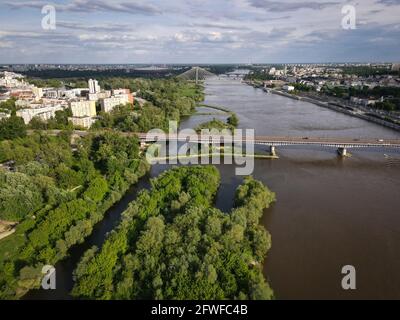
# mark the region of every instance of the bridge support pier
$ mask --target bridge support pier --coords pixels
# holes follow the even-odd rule
[[[347,155],[347,149],[343,147],[339,147],[341,148],[337,148],[339,149],[337,150],[339,155],[342,157],[346,157]]]
[[[277,156],[276,151],[276,147],[274,146],[270,146],[270,155],[274,157],[276,157]]]

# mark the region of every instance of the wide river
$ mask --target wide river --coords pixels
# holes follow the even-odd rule
[[[400,151],[379,149],[369,150],[351,150],[352,157],[341,159],[333,149],[314,147],[281,147],[276,150],[280,158],[275,160],[255,160],[254,177],[262,181],[277,194],[277,202],[265,212],[262,222],[272,236],[272,247],[265,262],[264,272],[278,299],[396,299],[400,299]],[[240,120],[239,128],[254,128],[257,135],[316,137],[372,138],[377,139],[400,138],[400,133],[380,126],[308,103],[264,92],[246,85],[237,80],[229,80],[220,78],[206,81],[206,104],[222,106],[235,112]],[[121,213],[135,196],[138,189],[148,187],[148,179],[143,179],[138,186],[131,189],[121,202],[110,211],[105,220],[96,227],[94,233],[83,245],[74,248],[70,257],[57,265],[57,288],[56,292],[34,291],[29,293],[26,298],[41,299],[69,298],[68,293],[72,286],[72,271],[83,252],[93,244],[101,245],[107,232],[118,223]],[[218,165],[222,178],[222,184],[216,199],[216,206],[227,213],[231,208],[235,189],[242,182],[242,177],[235,175],[235,167],[231,165]],[[341,268],[346,265],[353,265],[356,270],[356,290],[344,291],[341,286]],[[181,128],[193,127],[213,117],[225,119],[225,116],[205,116],[197,115],[182,121]],[[155,177],[169,166],[154,165],[149,176]]]

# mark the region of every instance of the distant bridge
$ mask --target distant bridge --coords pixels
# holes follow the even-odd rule
[[[348,149],[357,148],[379,148],[400,149],[400,139],[369,139],[335,138],[301,137],[258,136],[250,137],[241,137],[229,135],[199,135],[195,134],[191,135],[181,134],[168,134],[119,132],[123,136],[129,137],[137,136],[142,144],[158,142],[174,141],[198,143],[232,143],[239,144],[252,143],[255,145],[264,145],[269,147],[272,155],[276,153],[276,147],[283,146],[312,146],[336,148],[341,156],[346,156]],[[78,138],[86,136],[90,134],[101,134],[109,131],[81,131],[75,130],[72,135],[71,140],[74,141]],[[51,135],[57,135],[62,131],[58,130],[48,130],[47,133]],[[29,130],[28,135],[34,132]]]
[[[193,68],[179,75],[178,78],[195,81],[196,83],[197,84],[199,80],[205,80],[206,78],[215,76],[216,75],[207,70],[199,67],[193,67]]]

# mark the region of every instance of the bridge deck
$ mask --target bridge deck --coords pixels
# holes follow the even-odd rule
[[[211,135],[207,136],[191,135],[165,134],[165,135],[141,133],[131,133],[121,132],[120,134],[124,136],[138,136],[139,139],[144,142],[148,142],[172,140],[199,142],[216,142],[225,140],[227,142],[231,141],[239,143],[243,143],[247,142],[262,145],[278,146],[287,145],[312,145],[334,147],[346,147],[350,148],[365,147],[381,147],[400,148],[400,139],[366,139],[362,138],[358,139],[350,138],[338,138],[304,137],[272,136],[256,136],[252,138],[251,137],[219,136]],[[75,130],[72,134],[83,137],[91,133],[94,134],[108,132],[104,131],[92,132]],[[51,135],[56,135],[60,133],[60,130],[50,130],[45,132]],[[35,131],[29,130],[27,134],[31,134]]]
[[[246,142],[265,145],[309,145],[332,146],[355,147],[400,147],[400,139],[360,139],[338,138],[299,137],[269,136],[256,136],[253,138],[225,136],[216,136],[212,135],[208,136],[192,135],[184,135],[170,134],[163,137],[156,134],[148,134],[140,133],[138,135],[141,140],[150,142],[156,140],[161,141],[170,140],[202,142],[212,141],[216,142],[224,140],[228,142],[231,141],[241,143]]]

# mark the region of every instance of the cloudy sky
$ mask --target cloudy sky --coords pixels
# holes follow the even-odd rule
[[[27,0],[0,0],[0,63],[242,63],[368,61],[400,61],[400,0],[357,0],[353,2],[345,0],[174,0],[61,0],[57,1]],[[42,7],[50,4],[56,8],[56,30],[42,30]],[[353,5],[356,10],[356,30],[346,30],[342,28],[342,9],[344,5]]]

